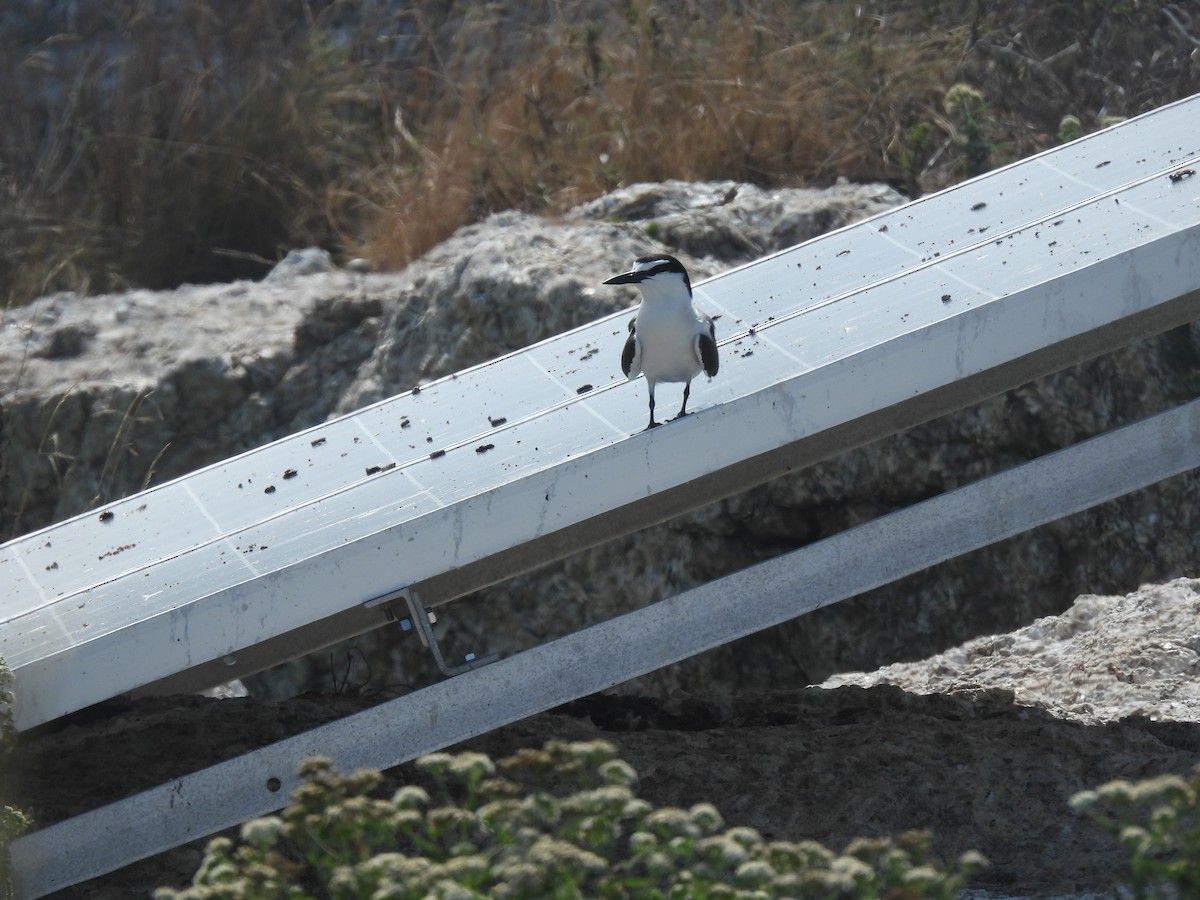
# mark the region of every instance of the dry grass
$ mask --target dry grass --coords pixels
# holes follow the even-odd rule
[[[291,247],[314,243],[391,268],[402,265],[468,222],[505,207],[555,212],[617,186],[641,180],[731,178],[765,184],[827,183],[840,176],[888,181],[911,193],[937,188],[975,169],[1022,156],[1055,142],[1061,116],[1074,113],[1090,131],[1107,115],[1131,115],[1200,89],[1195,36],[1200,28],[1182,5],[1120,0],[939,0],[808,0],[746,0],[735,8],[686,0],[633,0],[591,18],[567,0],[484,4],[423,3],[368,14],[340,0],[259,0],[150,6],[81,0],[71,34],[46,26],[0,36],[0,189],[7,200],[0,208],[0,297],[15,303],[61,287],[88,291],[256,276]],[[984,105],[977,122],[960,122],[943,107],[945,90],[963,80],[982,90]]]
[[[149,15],[146,4],[96,4],[81,4],[80,32],[58,33],[36,44],[10,43],[0,47],[0,113],[13,125],[0,138],[0,186],[10,201],[0,211],[0,233],[7,251],[0,273],[5,296],[21,300],[52,289],[104,290],[133,284],[155,287],[261,273],[262,260],[274,261],[279,247],[296,242],[332,242],[330,199],[324,186],[370,161],[363,146],[355,153],[335,141],[343,111],[334,109],[335,99],[359,88],[354,71],[337,52],[321,44],[319,28],[298,3],[171,4]]]
[[[831,181],[837,178],[902,178],[895,151],[911,121],[928,114],[956,72],[963,34],[912,35],[893,31],[842,3],[813,3],[801,15],[785,4],[767,3],[752,11],[721,13],[671,29],[644,3],[601,22],[558,27],[531,46],[519,66],[490,70],[493,61],[468,54],[473,31],[489,32],[500,24],[483,19],[465,24],[460,58],[451,59],[439,74],[453,114],[426,116],[420,138],[412,126],[398,119],[396,155],[373,186],[379,213],[364,243],[364,252],[384,268],[402,265],[459,226],[493,210],[511,208],[557,211],[623,184],[666,179],[738,179],[764,184]]]

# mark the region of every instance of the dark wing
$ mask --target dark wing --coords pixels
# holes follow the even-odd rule
[[[700,361],[706,374],[711,378],[717,374],[719,367],[719,357],[717,344],[715,338],[715,325],[712,319],[707,319],[708,332],[698,334],[696,338],[696,347]]]
[[[631,319],[628,327],[629,335],[622,351],[621,364],[623,373],[628,377],[634,377],[641,372],[640,362],[639,343],[636,336],[635,325],[635,320]]]

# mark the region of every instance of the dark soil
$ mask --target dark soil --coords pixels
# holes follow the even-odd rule
[[[946,859],[974,847],[993,864],[973,885],[1007,893],[1040,895],[1105,889],[1116,881],[1124,858],[1109,837],[1068,809],[1071,794],[1113,779],[1186,771],[1200,759],[1200,725],[1131,718],[1104,725],[1080,725],[1017,704],[1006,690],[920,697],[890,686],[819,689],[724,699],[681,697],[668,701],[616,695],[594,696],[462,744],[497,757],[556,738],[571,740],[609,739],[640,774],[638,793],[656,805],[690,805],[703,799],[715,802],[729,824],[750,824],[769,838],[814,839],[839,850],[855,836],[895,835],[912,828],[930,829],[936,851]],[[24,804],[44,825],[364,708],[372,702],[356,696],[303,697],[282,703],[178,697],[106,705],[24,739],[20,752]],[[199,841],[58,894],[62,897],[117,898],[144,896],[157,885],[185,886],[199,862],[205,841]],[[411,775],[408,766],[390,770],[387,791]]]

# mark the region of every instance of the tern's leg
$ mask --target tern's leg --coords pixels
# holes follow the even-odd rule
[[[690,392],[690,380],[685,385],[683,396],[683,402],[677,417],[682,417],[687,415],[686,407]]]
[[[656,427],[659,423],[656,422],[654,417],[655,405],[655,398],[654,385],[652,382],[649,387],[649,410],[650,416],[647,430]]]

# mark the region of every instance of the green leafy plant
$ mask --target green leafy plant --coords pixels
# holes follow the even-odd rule
[[[904,184],[906,193],[912,198],[921,195],[920,175],[931,154],[932,139],[935,129],[928,121],[921,120],[904,131],[904,138],[899,156],[899,161],[905,173]]]
[[[974,177],[990,168],[991,148],[984,135],[983,122],[987,104],[983,95],[979,90],[969,84],[957,83],[947,90],[944,99],[944,108],[955,124],[960,137],[958,143],[963,155],[963,171],[966,178]]]
[[[497,762],[480,753],[434,753],[417,760],[418,783],[403,785],[388,798],[374,798],[382,779],[375,771],[339,777],[328,759],[308,759],[299,770],[304,781],[283,813],[246,822],[238,842],[222,837],[211,841],[190,889],[158,889],[156,900],[200,900],[204,898],[501,898],[690,898],[790,896],[808,898],[953,898],[970,874],[987,864],[978,853],[967,853],[947,870],[932,858],[928,834],[912,832],[897,839],[858,839],[838,855],[815,842],[766,841],[753,827],[727,827],[714,805],[702,801],[688,808],[656,807],[634,794],[637,775],[608,742],[567,743],[553,740],[540,749],[526,749]]]
[[[7,898],[13,896],[9,857],[9,848],[12,842],[28,829],[30,821],[27,815],[7,802],[11,786],[9,779],[10,767],[4,763],[11,750],[15,736],[10,709],[14,699],[12,671],[0,657],[0,897]]]
[[[1096,822],[1114,837],[1129,855],[1130,871],[1128,883],[1136,898],[1158,898],[1176,900],[1200,896],[1200,765],[1186,777],[1170,774],[1135,783],[1119,780],[1076,794],[1071,801],[1072,808]]]
[[[1074,115],[1069,114],[1063,116],[1060,122],[1058,133],[1058,140],[1062,143],[1066,143],[1078,139],[1082,134],[1082,125],[1080,119]]]

